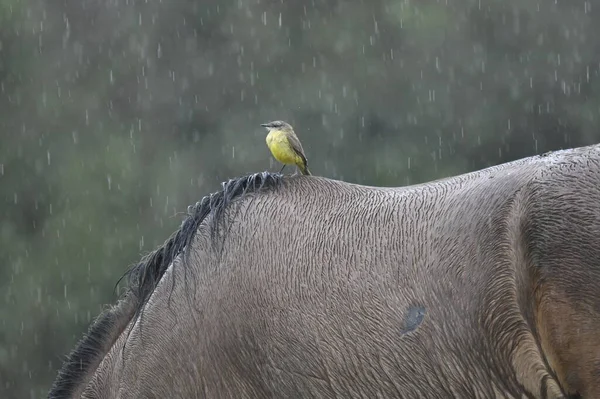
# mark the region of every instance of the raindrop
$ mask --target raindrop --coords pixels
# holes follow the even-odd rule
[[[110,174],[108,174],[107,177],[108,190],[111,191],[112,184],[112,180]]]
[[[435,90],[429,90],[429,101],[431,102],[435,102]]]

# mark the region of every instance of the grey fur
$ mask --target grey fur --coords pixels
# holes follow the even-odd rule
[[[317,177],[278,178],[264,190],[244,190],[204,212],[192,239],[186,235],[186,258],[176,254],[174,264],[147,281],[132,281],[132,291],[151,292],[145,300],[134,302],[143,312],[143,322],[131,326],[131,334],[112,332],[95,355],[103,362],[86,362],[86,372],[64,397],[109,398],[163,397],[210,398],[377,398],[523,398],[600,397],[600,146],[591,146],[529,158],[461,176],[403,188],[366,187]],[[136,312],[120,312],[121,317],[131,319]]]

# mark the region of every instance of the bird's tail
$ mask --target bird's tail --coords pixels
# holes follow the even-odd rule
[[[310,171],[309,170],[307,165],[303,165],[301,164],[299,165],[298,165],[300,170],[303,175],[308,175],[308,176],[312,175]]]

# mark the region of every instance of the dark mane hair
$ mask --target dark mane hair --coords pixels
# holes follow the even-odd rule
[[[280,185],[283,175],[278,173],[263,172],[232,179],[222,184],[222,190],[205,197],[187,210],[187,216],[180,226],[165,243],[128,270],[119,281],[126,277],[128,282],[127,288],[119,304],[104,312],[94,320],[87,333],[79,342],[60,369],[48,395],[49,398],[65,398],[72,394],[94,364],[98,364],[106,346],[112,344],[115,337],[121,334],[127,324],[132,326],[141,315],[144,307],[164,274],[175,259],[180,255],[184,255],[189,248],[201,223],[206,220],[208,216],[212,216],[210,228],[211,240],[215,242],[224,211],[232,201],[263,190],[275,188]]]

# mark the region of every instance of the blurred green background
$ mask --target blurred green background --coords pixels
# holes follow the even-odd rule
[[[187,206],[219,188],[220,181],[251,172],[280,169],[268,152],[261,123],[280,118],[293,124],[302,142],[313,174],[371,185],[402,186],[461,173],[550,150],[600,142],[597,124],[600,113],[600,3],[581,0],[276,0],[207,0],[197,1],[123,0],[89,1],[0,0],[0,398],[36,398],[45,396],[61,362],[105,304],[114,301],[113,286],[128,267],[165,240],[178,225]]]

